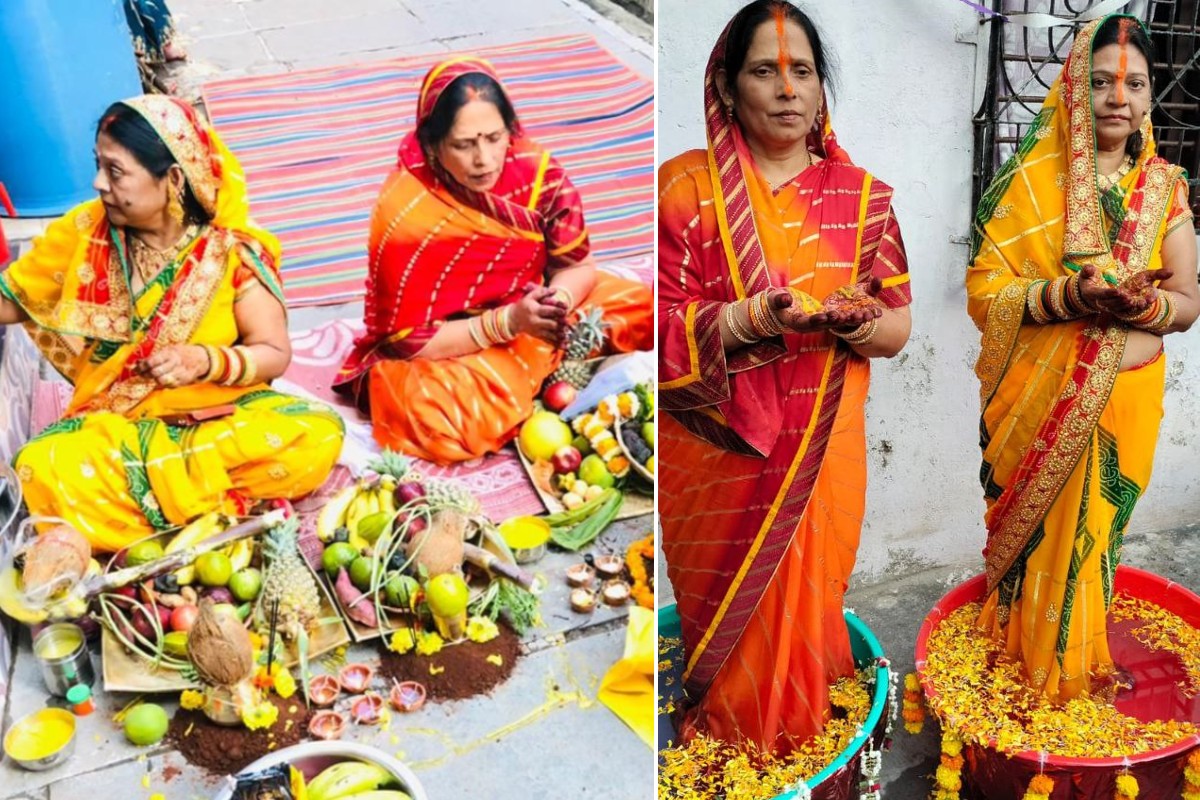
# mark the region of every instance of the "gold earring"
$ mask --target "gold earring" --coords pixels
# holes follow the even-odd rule
[[[182,224],[184,220],[184,211],[181,200],[181,194],[171,194],[168,201],[167,210],[170,217],[178,223]]]

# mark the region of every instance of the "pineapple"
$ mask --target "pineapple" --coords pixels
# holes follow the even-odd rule
[[[279,630],[291,640],[296,640],[313,629],[320,606],[320,595],[314,576],[305,563],[298,547],[299,516],[293,515],[268,533],[264,543],[265,579],[257,607],[258,616],[264,628],[269,624],[269,611],[275,600],[279,600]]]
[[[563,361],[549,379],[551,383],[561,380],[569,383],[577,389],[585,388],[590,379],[590,373],[584,361],[591,353],[603,344],[605,326],[602,322],[602,310],[594,307],[571,328]]]
[[[384,448],[378,458],[368,463],[367,467],[379,475],[389,475],[399,481],[404,481],[412,469],[411,461],[406,457],[389,449]]]
[[[480,514],[482,509],[476,497],[457,483],[453,481],[436,478],[428,478],[424,481],[427,501],[433,510],[448,508],[459,511],[468,516],[474,516]]]

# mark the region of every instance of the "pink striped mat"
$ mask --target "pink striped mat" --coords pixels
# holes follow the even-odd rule
[[[401,138],[411,128],[420,81],[434,64],[456,55],[443,53],[374,63],[210,82],[203,87],[206,107],[217,128],[246,169],[255,218],[282,239],[285,254],[283,272],[291,306],[337,304],[363,296],[368,220],[380,183],[393,166]],[[575,35],[480,49],[469,54],[489,58],[508,87],[520,118],[529,135],[554,151],[580,190],[595,253],[599,259],[619,259],[653,249],[653,85],[626,67],[588,35]]]

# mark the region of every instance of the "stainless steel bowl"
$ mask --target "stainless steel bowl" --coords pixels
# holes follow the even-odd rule
[[[278,764],[288,764],[297,768],[310,779],[327,767],[342,761],[357,760],[374,763],[389,771],[401,785],[400,789],[408,794],[414,800],[430,800],[413,771],[401,762],[379,749],[354,742],[331,740],[306,742],[282,749],[263,757],[244,768],[243,773],[257,772]],[[234,780],[229,779],[212,800],[232,800]]]
[[[74,716],[67,710],[55,708],[44,708],[20,718],[14,722],[4,738],[4,749],[6,756],[23,768],[32,771],[44,771],[52,769],[64,763],[71,758],[75,749],[76,720]],[[33,725],[35,718],[40,716],[49,716],[69,723],[71,731],[67,740],[57,751],[38,759],[23,759],[15,757],[11,750],[12,744],[16,737],[22,734],[23,729]]]

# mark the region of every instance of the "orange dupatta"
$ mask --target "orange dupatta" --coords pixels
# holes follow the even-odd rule
[[[772,747],[778,734],[797,739],[818,731],[828,710],[826,680],[852,670],[848,639],[840,615],[840,594],[853,563],[861,514],[845,530],[846,553],[818,559],[810,506],[836,427],[845,427],[853,451],[866,449],[852,419],[865,397],[866,363],[829,333],[789,334],[725,354],[717,323],[724,305],[773,286],[792,285],[820,298],[847,284],[883,276],[888,286],[880,299],[893,308],[909,302],[905,261],[887,187],[851,163],[836,141],[828,115],[809,137],[809,147],[826,157],[776,195],[759,173],[738,127],[718,99],[714,73],[723,56],[726,31],[712,51],[706,77],[707,153],[688,153],[664,164],[660,174],[659,343],[660,403],[669,416],[660,428],[660,510],[669,576],[675,588],[688,662],[685,678],[689,694],[708,704],[710,727],[720,736],[755,738]],[[775,610],[759,608],[769,597],[805,613],[805,627],[773,644],[757,625]],[[796,688],[792,676],[803,669],[804,697],[749,699],[759,718],[734,693],[768,693]],[[732,655],[744,649],[767,674],[759,682],[721,679],[748,662]],[[784,563],[814,569],[800,577]],[[791,586],[800,594],[784,598],[776,590]],[[864,453],[858,453],[858,469],[865,475]],[[843,409],[843,392],[854,399]]]

